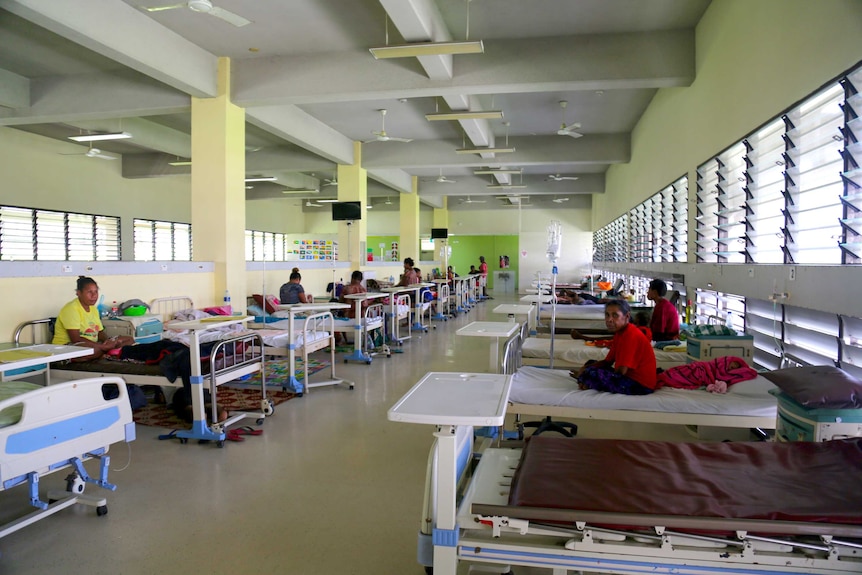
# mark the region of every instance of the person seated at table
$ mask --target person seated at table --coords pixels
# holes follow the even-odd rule
[[[419,283],[420,279],[414,268],[414,261],[410,257],[405,258],[403,263],[404,267],[404,272],[400,277],[399,282],[394,286],[399,287],[403,287]]]
[[[108,338],[101,320],[97,304],[99,297],[99,287],[94,279],[84,276],[78,276],[75,293],[77,297],[63,306],[56,321],[52,343],[56,345],[72,345],[92,348],[94,354],[71,361],[87,361],[101,357],[108,351],[135,344],[134,338],[127,336],[119,336]]]
[[[665,297],[668,291],[666,283],[660,279],[654,279],[650,282],[647,294],[647,298],[655,303],[650,324],[654,341],[671,341],[678,340],[680,332],[679,325],[679,315],[676,309]]]
[[[637,327],[631,323],[630,307],[626,301],[618,300],[607,304],[605,308],[605,323],[607,330],[614,334],[606,357],[602,360],[589,362],[576,372],[572,370],[569,374],[578,381],[580,389],[584,390],[588,389],[630,395],[649,395],[655,390],[657,381],[656,362],[654,351],[649,340]]]
[[[311,294],[306,294],[301,282],[301,275],[298,268],[294,267],[289,277],[289,282],[282,285],[279,292],[279,299],[281,304],[311,303]]]
[[[350,295],[363,294],[367,293],[366,289],[362,284],[364,277],[363,272],[356,270],[351,273],[351,280],[349,284],[343,287],[339,302],[351,305],[348,309],[344,310],[344,317],[355,319],[356,315],[355,301],[352,299],[348,299],[344,296]],[[337,345],[341,344],[346,346],[349,342],[346,336],[343,332],[336,332],[335,336]],[[364,311],[368,305],[368,300],[361,301],[361,312],[364,316]]]

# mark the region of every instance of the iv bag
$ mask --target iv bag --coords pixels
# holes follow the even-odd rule
[[[547,255],[550,262],[555,263],[560,255],[562,236],[561,222],[553,220],[549,223],[548,232]]]

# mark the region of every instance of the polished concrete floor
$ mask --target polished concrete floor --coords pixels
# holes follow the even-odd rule
[[[474,320],[506,320],[490,312],[496,304],[515,302],[513,294],[507,299],[501,296],[410,340],[392,358],[376,357],[371,365],[338,363],[337,374],[356,382],[356,389],[324,387],[280,405],[263,426],[264,434],[239,443],[230,442],[224,447],[156,440],[162,429],[137,426],[137,441],[112,448],[110,481],[118,485],[117,492],[108,493],[109,514],[99,518],[91,507],[74,506],[0,540],[0,574],[144,574],[251,573],[369,575],[423,573],[415,560],[425,468],[433,427],[389,422],[385,412],[427,371],[487,371],[489,343],[483,338],[456,336],[456,329]],[[591,422],[581,424],[581,436],[686,439],[685,431],[668,426],[624,426]],[[28,511],[25,486],[0,492],[0,523]],[[44,478],[43,488],[63,488],[63,472]],[[103,490],[89,486],[87,492],[93,494]]]

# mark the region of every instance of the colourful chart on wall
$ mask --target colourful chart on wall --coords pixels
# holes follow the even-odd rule
[[[294,261],[336,261],[338,254],[338,242],[331,240],[320,240],[304,239],[302,240],[294,240],[292,248],[288,255],[288,259]]]

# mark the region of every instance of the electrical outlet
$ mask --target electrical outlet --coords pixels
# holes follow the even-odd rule
[[[755,270],[753,267],[749,267],[751,268],[748,268],[748,277],[750,278],[754,278],[755,276]]]
[[[72,271],[72,266],[67,264],[65,264],[61,266],[61,268],[63,273],[71,273]]]
[[[168,269],[168,268],[167,264],[161,264],[161,271],[167,271]]]
[[[793,266],[789,268],[789,280],[791,281],[795,281],[796,277],[796,268],[797,267]]]

